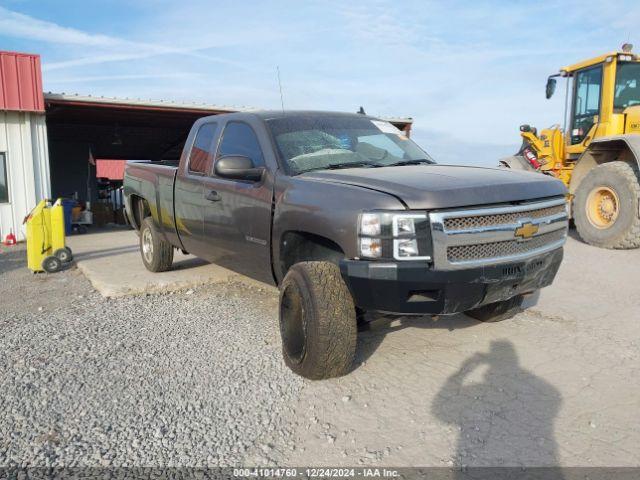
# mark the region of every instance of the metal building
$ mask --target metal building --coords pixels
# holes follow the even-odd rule
[[[19,239],[23,239],[22,222],[25,215],[36,205],[39,200],[50,196],[50,178],[47,133],[39,56],[9,52],[0,52],[0,235],[3,240],[11,230]]]
[[[0,52],[0,240],[12,230],[19,240],[24,240],[23,218],[43,198],[72,197],[94,205],[98,199],[98,175],[106,176],[112,180],[121,175],[122,169],[115,160],[148,160],[177,159],[193,122],[203,116],[239,111],[236,107],[74,95],[59,93],[43,93],[39,56],[9,52]],[[388,120],[409,135],[412,123],[411,118],[397,118]]]

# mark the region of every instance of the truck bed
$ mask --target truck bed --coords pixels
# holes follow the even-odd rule
[[[172,161],[136,161],[127,161],[125,169],[125,194],[129,199],[132,195],[147,200],[150,210],[157,211],[158,226],[169,240],[178,247],[174,213],[174,183],[178,169],[178,162]]]

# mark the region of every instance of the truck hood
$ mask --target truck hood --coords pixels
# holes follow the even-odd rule
[[[317,171],[301,174],[302,178],[357,186],[390,194],[401,200],[410,209],[435,209],[522,201],[566,194],[566,189],[563,183],[546,175],[534,172],[525,172],[506,169],[445,165],[416,165],[375,168],[359,168]]]

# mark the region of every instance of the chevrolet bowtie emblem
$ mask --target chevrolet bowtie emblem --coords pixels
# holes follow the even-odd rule
[[[521,226],[516,229],[514,233],[517,238],[524,239],[529,239],[538,232],[539,228],[538,226],[528,222]]]

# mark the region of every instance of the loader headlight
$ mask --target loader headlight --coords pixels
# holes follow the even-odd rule
[[[431,236],[427,214],[423,212],[369,212],[360,214],[358,242],[359,255],[364,258],[392,258],[398,260],[431,260],[431,253],[432,249]]]

